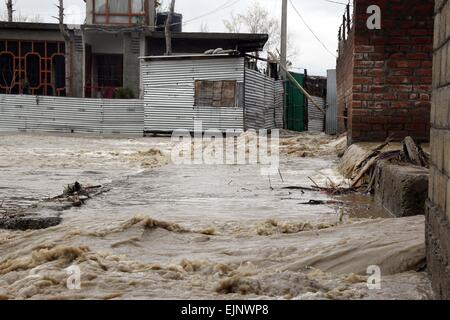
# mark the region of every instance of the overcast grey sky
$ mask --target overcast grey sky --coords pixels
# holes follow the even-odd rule
[[[290,36],[289,40],[296,49],[297,54],[293,62],[295,68],[308,68],[309,74],[320,75],[326,75],[326,70],[335,68],[336,58],[326,51],[306,27],[289,4],[288,25]],[[337,35],[344,11],[345,6],[328,2],[324,0],[292,0],[294,4],[306,21],[317,35],[334,54],[337,48]],[[245,11],[255,0],[240,0],[232,6],[214,13],[192,21],[183,26],[184,31],[200,31],[202,24],[207,25],[210,32],[218,32],[225,31],[223,20],[228,18],[231,12],[238,13]],[[226,3],[234,3],[230,0],[176,0],[176,11],[182,13],[184,21],[196,18],[212,11]],[[45,22],[57,22],[52,16],[57,15],[56,0],[15,0],[17,11],[24,15],[39,15]],[[84,22],[84,0],[65,0],[65,5],[67,9],[67,22],[80,23]],[[269,9],[276,18],[281,16],[281,0],[256,0]],[[5,1],[1,0],[1,10],[6,10]],[[342,2],[347,0],[336,0]]]

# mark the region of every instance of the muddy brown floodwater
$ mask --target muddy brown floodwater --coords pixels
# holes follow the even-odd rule
[[[281,163],[281,177],[263,177],[258,165],[174,165],[168,160],[172,145],[169,138],[110,138],[24,134],[2,134],[0,138],[0,202],[5,206],[31,206],[46,198],[59,195],[67,184],[77,181],[87,185],[109,184],[111,190],[92,199],[79,208],[70,208],[61,212],[62,224],[43,230],[25,231],[0,230],[0,299],[277,299],[432,299],[429,279],[423,271],[425,256],[424,217],[395,219],[385,215],[367,196],[345,196],[333,199],[324,194],[282,189],[287,186],[309,186],[309,177],[324,185],[328,178],[338,181],[343,180],[337,171],[336,142],[326,137],[306,134],[284,138]],[[382,273],[381,289],[369,290],[367,286],[367,267],[378,265]],[[81,290],[69,290],[67,267],[78,266],[81,272]],[[335,204],[313,206],[301,204],[310,200],[340,201]]]

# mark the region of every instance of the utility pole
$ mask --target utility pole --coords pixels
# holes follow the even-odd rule
[[[175,0],[171,0],[170,9],[167,19],[165,27],[166,48],[166,55],[171,55],[172,53],[172,23],[175,7]]]
[[[283,66],[287,66],[287,8],[288,0],[282,0],[282,7],[281,28],[281,44],[280,57],[280,61]],[[287,77],[286,71],[283,68],[281,71],[281,74],[285,80]]]
[[[12,0],[7,0],[6,4],[7,8],[8,18],[8,22],[13,22],[13,12],[14,12],[13,8],[13,4]]]

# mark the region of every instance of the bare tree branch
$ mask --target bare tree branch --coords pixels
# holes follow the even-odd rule
[[[228,32],[234,33],[245,32],[264,34],[269,34],[269,39],[264,48],[264,52],[277,52],[275,51],[281,47],[281,27],[280,20],[272,15],[272,13],[257,0],[255,0],[248,8],[245,12],[236,15],[231,12],[229,19],[223,21],[224,25]],[[292,42],[288,42],[288,59],[292,59],[297,55],[297,51]],[[260,56],[257,52],[256,56]]]
[[[59,28],[62,35],[66,41],[70,41],[70,36],[67,30],[66,29],[64,22],[64,15],[65,17],[64,10],[64,2],[63,0],[59,0],[59,5],[57,5],[57,7],[59,10],[58,23],[59,21]]]
[[[223,20],[224,25],[228,32],[233,33],[239,33],[241,32],[242,24],[243,23],[241,15],[235,15],[232,11],[228,20]]]
[[[209,27],[207,23],[203,22],[202,22],[200,26],[200,32],[207,33],[209,32]]]
[[[13,8],[13,4],[12,0],[7,0],[6,2],[8,17],[8,22],[13,22],[13,12],[14,12]]]

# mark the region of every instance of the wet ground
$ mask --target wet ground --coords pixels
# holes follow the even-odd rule
[[[0,230],[0,299],[67,299],[80,298],[103,299],[164,299],[168,298],[233,299],[431,299],[430,282],[423,271],[425,254],[423,217],[392,219],[374,204],[371,197],[362,195],[331,196],[315,192],[283,189],[290,186],[310,186],[311,179],[323,186],[330,180],[337,182],[344,180],[337,172],[336,143],[329,138],[311,135],[284,138],[279,176],[262,176],[259,165],[173,165],[169,160],[171,145],[169,138],[111,138],[18,134],[0,136],[0,202],[3,208],[18,206],[26,207],[60,194],[66,185],[78,181],[86,185],[110,185],[110,191],[93,198],[80,208],[71,208],[61,212],[62,224],[44,230],[26,231]],[[382,273],[381,289],[369,290],[367,286],[367,267],[378,265]],[[79,266],[81,273],[81,290],[67,289],[68,273],[66,267]],[[308,205],[309,200],[323,201],[328,204]]]

